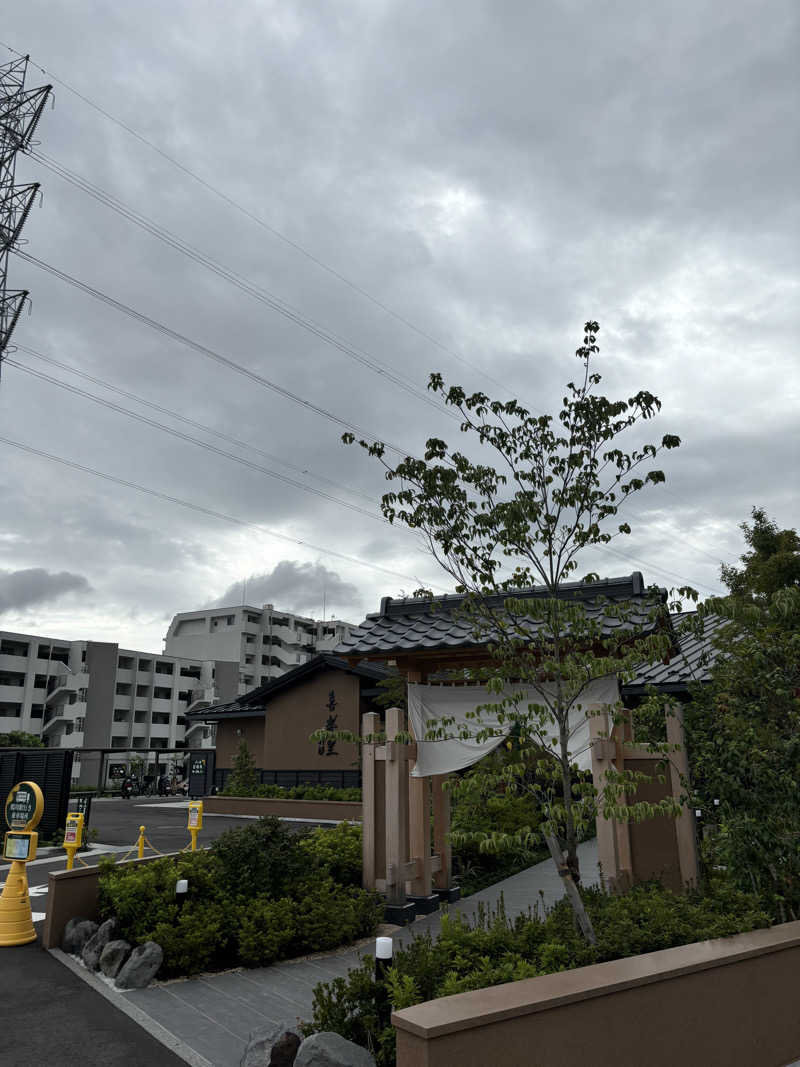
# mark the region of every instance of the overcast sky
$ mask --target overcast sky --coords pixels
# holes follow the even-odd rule
[[[587,555],[584,568],[718,591],[719,562],[736,560],[744,547],[737,525],[759,504],[783,526],[800,526],[798,383],[798,6],[795,0],[673,0],[669,3],[375,0],[103,3],[30,0],[5,12],[1,37],[245,209],[238,210],[61,85],[38,130],[39,152],[75,172],[424,393],[428,372],[554,413],[576,364],[584,319],[599,319],[603,389],[615,397],[648,387],[664,404],[652,432],[680,434],[684,445],[663,459],[668,484],[641,495],[630,516],[633,533],[609,553]],[[450,585],[412,535],[378,521],[381,472],[361,451],[339,444],[342,426],[124,315],[16,257],[9,284],[32,292],[32,313],[21,318],[14,341],[258,450],[238,446],[20,351],[11,358],[327,494],[304,491],[6,365],[0,383],[0,432],[5,437],[259,527],[239,526],[4,445],[0,462],[0,628],[157,650],[172,614],[222,602],[264,602],[318,617],[325,611],[357,622],[385,596]],[[343,419],[414,452],[428,436],[459,437],[455,421],[143,230],[30,158],[21,160],[16,179],[41,181],[44,195],[26,223],[24,250]],[[31,68],[28,86],[54,80]]]

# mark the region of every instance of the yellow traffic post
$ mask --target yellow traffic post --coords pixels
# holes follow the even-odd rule
[[[84,815],[79,812],[70,812],[67,816],[63,846],[67,853],[67,861],[66,870],[73,870],[75,854],[82,845]]]
[[[203,811],[203,801],[193,801],[189,803],[187,828],[191,837],[191,851],[195,851],[197,846],[197,838],[198,832],[202,829]]]
[[[137,843],[138,858],[143,858],[145,846],[145,826],[141,825],[139,829],[139,836]]]
[[[38,835],[34,828],[38,825],[43,812],[44,802],[42,791],[36,783],[24,781],[12,787],[6,802],[5,817],[10,830],[4,836],[3,858],[12,862],[0,899],[0,946],[22,945],[36,940],[36,933],[33,923],[25,864],[36,857]]]

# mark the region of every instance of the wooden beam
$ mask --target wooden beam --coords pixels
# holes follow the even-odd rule
[[[403,904],[405,900],[405,881],[399,874],[408,857],[408,767],[404,755],[405,746],[395,744],[396,758],[385,761],[386,862],[387,866],[386,889],[387,899],[390,904]],[[386,713],[387,749],[399,732],[404,732],[405,714],[399,708],[389,708]]]
[[[449,889],[451,885],[451,872],[452,866],[451,847],[449,839],[450,825],[450,792],[443,787],[448,775],[436,775],[431,777],[431,787],[433,811],[433,848],[435,856],[439,859],[438,865],[431,868],[434,875],[434,886],[439,889]]]
[[[361,759],[362,773],[362,884],[365,889],[375,889],[377,873],[376,866],[376,805],[378,801],[376,794],[375,752],[376,745],[372,743],[362,743]],[[380,717],[375,713],[367,713],[362,716],[362,737],[374,735],[377,731]]]
[[[409,888],[411,895],[425,897],[431,895],[432,881],[431,863],[430,788],[429,779],[425,777],[409,777],[409,846],[411,859],[419,864],[415,873],[411,875]],[[419,669],[408,669],[408,683],[420,682],[423,674]]]

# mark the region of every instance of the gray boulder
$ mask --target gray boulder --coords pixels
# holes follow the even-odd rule
[[[293,1067],[376,1067],[376,1060],[366,1049],[345,1039],[335,1032],[319,1032],[305,1039],[301,1045]]]
[[[98,929],[98,924],[88,919],[77,917],[67,921],[62,938],[62,950],[66,953],[80,955],[85,945],[94,935]]]
[[[240,1067],[293,1067],[296,1055],[302,1041],[296,1023],[285,1021],[275,1025],[265,1026],[251,1032],[247,1047],[240,1061]]]
[[[103,949],[99,959],[99,969],[103,974],[112,979],[116,978],[121,968],[131,953],[132,946],[126,940],[114,940],[108,942]]]
[[[128,959],[119,972],[115,982],[117,988],[124,989],[145,988],[155,976],[163,961],[163,952],[160,946],[152,941],[148,941],[133,949]]]
[[[112,918],[102,923],[92,937],[86,943],[82,951],[82,959],[87,968],[93,971],[97,970],[101,954],[106,946],[115,936],[118,926],[116,919]]]

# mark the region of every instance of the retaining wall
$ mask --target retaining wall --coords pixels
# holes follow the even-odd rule
[[[668,1067],[711,1067],[784,1067],[800,1060],[800,1014],[797,989],[800,984],[800,921],[722,939],[711,940],[430,1001],[392,1014],[397,1033],[397,1067],[484,1067],[495,1062],[507,1067]]]
[[[362,801],[351,801],[298,800],[290,799],[246,797],[208,796],[203,799],[204,814],[272,816],[310,821],[360,821],[362,817]]]

